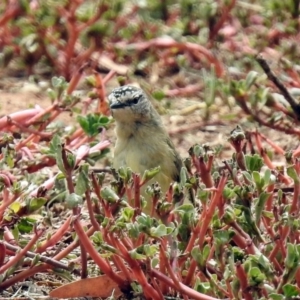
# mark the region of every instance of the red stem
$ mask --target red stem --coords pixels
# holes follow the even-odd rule
[[[300,188],[300,184],[299,182],[295,182],[294,185],[294,189],[292,205],[291,206],[289,214],[294,214],[298,215],[299,213],[299,202]]]
[[[252,300],[252,295],[249,293],[248,288],[247,276],[243,267],[240,262],[237,262],[236,265],[236,270],[237,278],[239,278],[240,286],[242,291],[243,297],[244,295],[245,300]]]
[[[271,252],[269,256],[269,258],[272,262],[276,256],[278,251],[280,248],[280,243],[278,243],[278,245],[277,243]],[[282,235],[280,237],[282,241],[283,244],[285,240],[290,231],[290,228],[288,226],[284,226],[282,233]]]
[[[23,258],[24,255],[25,257],[26,252],[27,252],[31,249],[41,236],[42,235],[44,231],[42,230],[38,231],[37,231],[33,237],[25,247],[13,257],[5,264],[0,268],[0,274],[3,274],[7,269],[11,267]]]
[[[120,240],[116,239],[115,238],[116,247],[122,254],[124,259],[125,259],[130,266],[132,270],[132,272],[137,281],[141,284],[144,293],[147,299],[153,299],[162,300],[158,292],[149,284],[145,275],[143,272],[141,267],[138,262],[134,259],[132,259],[128,252],[128,251],[124,245],[122,244]]]
[[[95,230],[100,232],[101,230],[100,226],[96,219],[93,211],[91,198],[90,195],[91,191],[88,189],[85,193],[85,194],[87,205],[88,210],[91,222]]]
[[[204,219],[202,223],[199,219],[198,227],[199,226],[201,226],[200,230],[199,239],[199,247],[202,248],[205,239],[205,235],[206,233],[214,213],[217,206],[222,196],[223,191],[226,183],[227,182],[227,178],[228,177],[223,174],[220,180],[218,185],[217,190],[210,204],[208,209],[204,214]]]
[[[228,3],[224,4],[224,5],[222,14],[220,18],[213,28],[210,30],[209,37],[210,44],[212,44],[213,40],[218,33],[221,28],[225,22],[227,20],[231,10],[234,8],[236,1],[237,0],[231,0],[231,3],[227,4]]]
[[[77,234],[79,239],[86,250],[90,255],[91,257],[103,272],[113,280],[121,287],[125,286],[124,285],[124,281],[121,276],[120,276],[115,272],[113,271],[111,267],[99,254],[97,250],[93,246],[91,241],[84,230],[79,219],[80,218],[76,218],[74,222],[74,228]]]
[[[186,295],[191,298],[189,299],[202,300],[218,300],[218,298],[215,298],[205,294],[200,293],[191,288],[184,284],[180,282],[179,285],[180,290],[178,291],[184,295]],[[157,278],[161,281],[165,282],[165,284],[171,287],[176,290],[176,287],[173,281],[168,277],[157,270],[153,269],[150,270],[150,275]]]
[[[47,240],[40,246],[36,249],[36,253],[40,253],[44,252],[48,248],[55,245],[61,240],[63,236],[67,231],[69,229],[72,217],[69,217],[59,229]]]
[[[136,214],[140,214],[141,209],[140,192],[140,176],[137,174],[133,174],[134,194],[134,200],[135,216],[136,218]]]
[[[168,273],[175,285],[177,290],[180,289],[179,282],[179,281],[176,274],[174,272],[167,257],[165,253],[166,250],[163,245],[163,241],[161,241],[160,246],[160,251],[161,257],[163,257],[167,271],[168,271]]]
[[[47,270],[48,269],[53,269],[53,266],[45,263],[41,265],[35,266],[31,268],[21,272],[8,279],[0,284],[0,289],[5,289],[13,285],[30,277],[39,272],[43,272]],[[65,257],[79,245],[79,240],[72,242],[69,246],[53,257],[53,260],[60,260]],[[92,227],[86,232],[87,236],[91,236],[94,232],[94,228]]]
[[[106,96],[105,86],[101,76],[99,73],[95,72],[95,79],[96,83],[95,85],[98,96],[98,104],[97,113],[102,113],[100,114],[108,115],[109,113],[109,108],[107,102],[105,101],[106,97],[105,94]]]
[[[202,157],[199,158],[199,167],[201,179],[202,179],[207,188],[210,188],[214,186],[214,182],[212,177],[211,174],[211,170],[213,158],[213,156],[211,156],[209,157],[209,161],[207,164],[204,162],[204,158]]]
[[[271,140],[262,134],[257,132],[256,134],[259,134],[262,139],[272,147],[273,147],[274,150],[279,154],[284,155],[285,153],[285,152],[281,147],[277,145]]]

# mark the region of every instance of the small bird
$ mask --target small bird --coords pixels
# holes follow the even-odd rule
[[[154,178],[160,185],[163,192],[166,192],[169,186],[172,181],[179,181],[182,162],[163,124],[160,116],[153,106],[143,90],[134,86],[125,85],[121,87],[115,88],[108,97],[109,102],[112,115],[116,122],[116,126],[115,131],[117,139],[114,151],[114,156],[113,165],[115,169],[124,166],[131,168],[133,172],[143,174],[145,170],[160,166],[161,170]]]

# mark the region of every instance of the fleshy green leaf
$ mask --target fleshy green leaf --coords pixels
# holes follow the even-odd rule
[[[107,187],[102,188],[100,192],[101,197],[107,201],[111,203],[114,203],[119,200],[119,196],[110,188],[106,186]]]
[[[28,212],[31,213],[37,210],[44,205],[47,201],[47,199],[45,198],[33,198],[29,203],[28,208]]]
[[[288,167],[287,168],[287,172],[288,176],[292,178],[293,179],[295,183],[299,183],[299,177],[296,171],[294,166],[293,165]]]
[[[89,167],[87,164],[83,164],[85,165],[81,165],[79,169],[79,174],[76,183],[75,189],[75,193],[78,195],[83,195],[86,191],[88,189],[89,183],[88,171]]]
[[[297,296],[299,296],[299,288],[294,285],[290,284],[285,284],[282,288],[284,294],[287,298],[291,298]]]
[[[142,178],[142,182],[147,182],[157,175],[160,171],[161,169],[159,165],[158,167],[148,170],[145,171]]]
[[[72,193],[67,195],[65,200],[67,208],[70,208],[71,209],[76,207],[82,204],[83,202],[83,198],[80,196],[74,193]]]

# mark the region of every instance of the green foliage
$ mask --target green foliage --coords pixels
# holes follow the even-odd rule
[[[67,208],[71,209],[79,206],[83,204],[83,198],[80,196],[74,193],[70,194],[69,193],[66,197],[65,201],[66,205]]]
[[[88,190],[89,184],[89,178],[88,173],[89,167],[86,163],[85,165],[81,165],[79,168],[79,175],[78,175],[76,184],[75,189],[75,193],[78,195],[82,195]]]
[[[245,155],[245,159],[246,165],[247,170],[256,174],[258,174],[257,172],[259,172],[260,171],[262,166],[263,166],[263,161],[261,157],[258,155],[256,154],[252,156],[248,155]],[[256,173],[254,172],[256,171]]]
[[[118,199],[119,201],[119,198],[117,194],[111,189],[109,187],[105,187],[101,190],[101,194],[102,198],[110,203],[115,203]]]
[[[32,232],[34,225],[36,222],[37,221],[31,218],[25,217],[27,218],[22,218],[18,223],[18,227],[17,225],[18,230],[21,234],[28,233]]]
[[[102,128],[106,128],[110,124],[111,120],[109,117],[96,114],[89,114],[85,116],[78,115],[80,116],[77,116],[77,120],[84,131],[88,136],[92,137],[97,135],[100,133]]]
[[[160,166],[154,168],[153,169],[147,170],[144,173],[142,178],[142,182],[146,183],[147,182],[150,180],[160,172]]]

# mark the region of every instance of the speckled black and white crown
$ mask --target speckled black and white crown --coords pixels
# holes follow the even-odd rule
[[[139,88],[134,86],[126,85],[127,86],[123,86],[113,89],[111,93],[108,98],[113,101],[118,101],[125,102],[130,99],[135,98],[144,94],[142,90]]]
[[[108,97],[109,102],[112,109],[122,108],[132,106],[137,104],[141,102],[148,102],[145,94],[142,89],[138,88],[138,87],[126,85],[126,86],[119,87],[114,89]]]

